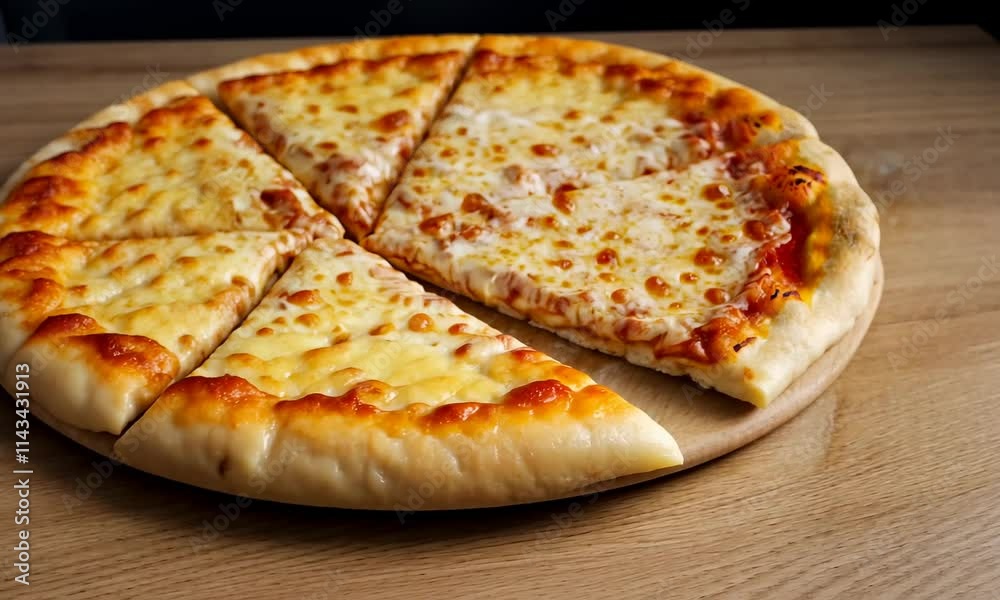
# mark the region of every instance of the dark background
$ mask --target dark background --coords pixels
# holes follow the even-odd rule
[[[354,36],[363,31],[370,35],[394,35],[441,32],[528,32],[675,29],[702,29],[729,8],[736,17],[725,27],[748,28],[848,26],[871,26],[905,19],[905,25],[977,24],[997,36],[995,2],[978,3],[952,0],[881,0],[856,4],[823,0],[801,1],[795,4],[757,0],[736,0],[671,2],[664,0],[520,0],[498,1],[452,0],[372,0],[332,2],[297,0],[176,0],[167,2],[131,0],[0,0],[5,36],[22,35],[26,41],[75,41],[305,36]],[[390,2],[398,2],[396,15],[389,12]],[[41,25],[33,31],[30,21]]]

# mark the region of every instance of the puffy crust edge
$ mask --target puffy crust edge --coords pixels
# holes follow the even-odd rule
[[[222,81],[256,75],[292,70],[301,70],[350,58],[372,60],[394,55],[408,55],[458,50],[469,53],[479,39],[478,35],[449,34],[444,35],[405,36],[365,39],[307,47],[286,52],[265,54],[241,60],[194,74],[187,79],[198,91],[220,105],[217,87]]]
[[[680,464],[683,459],[675,441],[650,417],[604,388],[596,402],[583,401],[588,410],[528,409],[499,405],[488,420],[428,425],[410,411],[394,411],[372,416],[344,410],[309,409],[277,420],[274,404],[249,407],[251,417],[219,419],[186,408],[207,390],[190,379],[169,390],[115,445],[116,453],[130,465],[175,480],[215,490],[269,500],[309,505],[398,511],[486,507],[539,501],[583,493],[588,486],[624,475],[647,472]]]
[[[842,156],[832,148],[817,140],[804,140],[799,143],[799,156],[804,162],[821,166],[829,182],[826,191],[831,209],[833,233],[818,284],[813,290],[810,302],[786,302],[782,311],[771,320],[765,344],[747,346],[738,354],[732,370],[727,369],[729,377],[713,376],[714,386],[727,393],[742,391],[745,399],[759,406],[765,406],[854,326],[856,320],[873,300],[872,291],[880,269],[880,229],[877,209]],[[743,378],[744,367],[755,373],[750,383]],[[697,381],[700,373],[692,373]]]
[[[66,152],[79,150],[82,146],[83,138],[77,134],[77,130],[103,127],[115,122],[136,123],[143,115],[151,110],[165,105],[177,98],[198,95],[198,91],[185,81],[176,80],[167,82],[149,91],[121,103],[110,105],[96,112],[38,150],[19,166],[7,179],[0,189],[0,202],[4,202],[16,185],[38,164]]]

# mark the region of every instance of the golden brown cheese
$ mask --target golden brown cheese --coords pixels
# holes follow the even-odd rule
[[[366,402],[379,410],[398,410],[417,403],[431,408],[448,403],[501,403],[508,391],[539,379],[553,378],[575,391],[594,384],[589,378],[550,359],[539,361],[541,354],[522,351],[523,345],[463,312],[443,298],[427,293],[379,258],[346,241],[310,246],[235,333],[192,374],[205,377],[237,376],[270,395],[289,400],[317,394],[334,398],[343,396],[362,382],[376,382],[381,394],[368,393]],[[325,277],[330,270],[338,275]]]
[[[276,271],[283,269],[291,254],[305,243],[304,234],[239,232],[186,237],[96,242],[70,241],[38,232],[17,232],[0,239],[0,327],[4,334],[0,349],[0,366],[12,374],[14,365],[25,361],[32,366],[37,401],[58,418],[79,428],[117,433],[144,410],[167,384],[191,371],[240,322],[266,290]]]
[[[116,239],[243,230],[267,231],[291,228],[337,236],[343,234],[340,225],[311,199],[305,189],[260,149],[250,136],[238,128],[205,97],[197,95],[191,87],[176,82],[169,92],[139,114],[138,101],[109,108],[86,126],[69,132],[53,146],[54,155],[45,156],[24,173],[0,207],[0,234],[33,229],[72,239]],[[126,115],[130,107],[136,115]]]

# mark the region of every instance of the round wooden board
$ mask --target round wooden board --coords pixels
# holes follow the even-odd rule
[[[685,463],[677,467],[623,477],[580,490],[575,496],[633,485],[693,467],[727,454],[769,433],[805,409],[831,385],[849,363],[872,322],[881,298],[884,276],[880,258],[869,304],[848,333],[766,408],[760,409],[717,392],[701,388],[686,378],[670,376],[628,363],[624,360],[580,347],[525,322],[505,315],[448,292],[436,291],[447,296],[464,310],[530,345],[590,374],[598,382],[610,387],[658,421],[676,438],[685,458]],[[115,459],[113,447],[118,437],[111,434],[86,431],[64,423],[47,413],[38,404],[32,404],[31,413],[57,431],[97,453]]]

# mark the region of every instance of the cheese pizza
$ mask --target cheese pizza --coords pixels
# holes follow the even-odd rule
[[[229,492],[303,504],[406,510],[409,497],[418,492],[420,509],[507,505],[569,495],[603,480],[680,464],[680,450],[667,432],[647,415],[583,374],[495,330],[409,280],[384,261],[346,240],[320,240],[303,252],[238,330],[191,375],[170,387],[118,443],[115,450],[130,464],[174,479]]]
[[[0,366],[8,368],[4,383],[12,394],[16,386],[15,364],[28,363],[37,375],[31,382],[36,401],[57,418],[78,428],[119,433],[146,408],[171,381],[190,372],[222,341],[259,300],[276,275],[306,240],[301,234],[241,232],[185,237],[97,242],[70,241],[38,232],[15,232],[0,240]]]
[[[597,42],[549,37],[450,35],[360,40],[250,58],[169,83],[97,113],[29,158],[0,189],[0,372],[7,390],[17,390],[16,365],[31,364],[33,407],[80,440],[98,435],[126,463],[175,480],[246,496],[312,505],[409,511],[506,505],[569,496],[614,478],[650,478],[683,464],[682,448],[656,420],[594,378],[505,334],[404,276],[404,271],[588,347],[719,390],[762,408],[772,403],[834,344],[873,308],[879,265],[878,213],[842,157],[822,141],[806,118],[755,90],[669,57]],[[677,432],[692,463],[707,460],[705,444]],[[787,402],[758,413],[772,423],[792,413]],[[667,390],[661,402],[679,401]]]
[[[274,156],[298,178],[322,205],[333,212],[356,240],[368,234],[392,184],[449,93],[477,36],[445,36],[384,41],[380,44],[338,45],[312,48],[238,63],[198,77],[203,88],[220,79],[217,92],[226,109]]]
[[[40,150],[11,177],[0,191],[0,236],[15,231],[40,231],[67,238],[85,240],[196,234],[216,231],[249,230],[266,231],[290,228],[339,237],[343,231],[339,223],[313,201],[304,188],[284,169],[263,152],[247,133],[239,129],[208,100],[185,82],[170,82],[124,103],[106,108]]]

